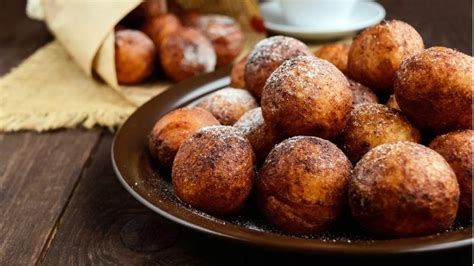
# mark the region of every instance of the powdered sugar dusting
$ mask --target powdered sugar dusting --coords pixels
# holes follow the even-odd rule
[[[332,97],[334,104],[345,105],[347,104],[345,97],[339,97],[342,95],[352,97],[347,80],[343,74],[333,65],[325,60],[319,59],[313,56],[300,56],[287,60],[278,67],[270,76],[266,81],[262,95],[262,102],[264,117],[268,118],[267,114],[277,114],[282,107],[291,105],[288,98],[317,99],[319,91],[324,90],[327,96],[338,95],[337,97]],[[313,110],[317,109],[317,105],[312,105]],[[299,106],[301,110],[305,106]]]
[[[212,113],[222,125],[233,125],[245,112],[258,106],[257,102],[249,92],[245,90],[232,88],[228,87],[230,88],[225,88],[212,93],[199,102],[197,106],[205,109]]]
[[[313,150],[318,152],[306,156],[314,157],[315,161],[317,161],[317,166],[319,170],[336,169],[340,169],[344,165],[350,165],[349,161],[344,154],[336,145],[329,141],[317,137],[309,136],[295,136],[284,141],[276,145],[269,156],[265,162],[267,164],[272,164],[274,160],[278,158],[278,156],[271,156],[271,154],[287,154],[296,149],[301,149],[301,147],[305,147],[307,151]],[[308,148],[308,144],[309,146],[318,147],[315,149]]]
[[[210,72],[214,70],[216,63],[217,58],[214,50],[208,40],[205,44],[201,44],[197,42],[189,45],[185,45],[183,48],[183,54],[182,63],[186,65],[200,65],[204,66],[206,72]]]
[[[302,54],[312,55],[310,51],[306,45],[298,40],[290,37],[282,36],[274,36],[269,38],[264,39],[257,43],[253,50],[249,56],[249,60],[270,60],[279,61],[283,60],[287,58],[285,55],[287,51],[292,50],[301,50]]]
[[[219,97],[225,99],[226,102],[235,104],[236,103],[243,104],[241,103],[246,103],[252,105],[256,105],[256,102],[254,98],[247,90],[228,87],[228,88],[221,89],[211,94],[202,100],[204,100],[210,98],[217,98]]]
[[[240,130],[246,135],[251,131],[265,123],[264,120],[261,109],[260,107],[247,111],[234,125],[234,127],[238,128]]]
[[[436,166],[441,162],[444,168],[450,168],[441,155],[430,149],[420,144],[406,141],[400,141],[398,142],[382,144],[368,151],[357,164],[357,165],[354,169],[354,177],[358,179],[368,178],[364,171],[376,165],[382,174],[385,170],[386,164],[387,158],[400,159],[399,166],[407,167],[405,162],[401,159],[400,155],[409,156],[413,160],[417,160],[419,164],[418,167],[423,167],[425,171],[430,171],[437,172]],[[434,177],[439,176],[436,174],[426,176]]]
[[[328,61],[311,56],[299,56],[294,58],[293,58],[286,61],[278,67],[266,81],[265,87],[278,87],[281,81],[291,81],[291,84],[297,84],[303,76],[309,79],[316,77],[335,77],[335,78],[346,82],[348,88],[348,84],[344,76],[335,66],[328,62]],[[299,86],[296,85],[292,86],[304,89],[305,87],[311,88],[311,86],[305,86],[302,84]]]
[[[206,29],[206,34],[210,35],[212,39],[217,38],[231,34],[237,30],[241,30],[240,29],[237,22],[232,18],[228,16],[222,15],[213,14],[209,15],[200,16],[195,24],[198,29]],[[213,24],[222,25],[219,27],[209,27]]]
[[[354,107],[351,115],[353,119],[350,120],[353,124],[354,127],[363,127],[367,122],[372,123],[377,123],[377,128],[382,130],[386,129],[390,126],[395,124],[400,125],[400,131],[403,124],[406,128],[406,130],[411,132],[419,138],[419,134],[417,129],[413,127],[403,115],[400,111],[381,104],[375,103],[361,103]],[[377,134],[377,131],[372,132]],[[375,119],[370,119],[373,117]]]
[[[197,133],[204,134],[212,136],[212,137],[216,142],[227,143],[229,139],[236,139],[236,137],[239,141],[248,142],[248,141],[242,133],[235,128],[230,126],[208,126],[199,130]]]

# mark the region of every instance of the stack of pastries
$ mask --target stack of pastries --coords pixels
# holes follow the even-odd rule
[[[214,14],[203,14],[194,10],[184,10],[176,2],[163,0],[146,0],[122,20],[116,28],[115,37],[115,67],[119,84],[126,85],[131,85],[144,82],[156,73],[161,72],[174,81],[180,81],[194,76],[213,71],[217,67],[231,63],[242,51],[244,43],[244,36],[238,23],[232,18],[227,16]]]
[[[472,200],[472,145],[474,141],[471,120],[472,74],[472,57],[445,47],[425,48],[422,38],[414,28],[404,22],[394,20],[383,22],[360,33],[351,44],[328,44],[314,53],[303,43],[290,37],[276,36],[261,40],[246,58],[236,63],[231,73],[231,88],[225,88],[210,94],[194,107],[186,107],[172,111],[158,121],[149,136],[149,151],[160,167],[171,172],[172,184],[177,197],[194,208],[219,216],[236,215],[248,204],[256,204],[269,222],[284,232],[297,235],[318,233],[334,226],[336,221],[347,213],[367,232],[377,236],[397,238],[432,234],[448,229],[456,219],[462,221],[471,220]]]

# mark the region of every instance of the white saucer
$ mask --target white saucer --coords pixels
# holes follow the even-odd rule
[[[356,4],[353,14],[346,25],[339,25],[329,28],[306,27],[296,26],[286,24],[285,18],[281,14],[280,8],[278,2],[268,2],[260,4],[260,10],[264,20],[264,24],[267,29],[275,33],[290,36],[301,39],[308,40],[325,40],[338,38],[352,34],[367,27],[377,24],[384,19],[386,13],[384,8],[379,3],[368,1],[361,1]]]

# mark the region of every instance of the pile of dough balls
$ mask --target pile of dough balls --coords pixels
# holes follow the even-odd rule
[[[223,15],[205,14],[192,10],[183,10],[175,1],[157,0],[145,0],[119,23],[115,32],[115,65],[118,83],[122,85],[130,85],[142,83],[153,76],[157,76],[161,73],[165,74],[167,78],[177,82],[198,75],[211,72],[217,67],[231,63],[242,51],[244,43],[244,36],[240,26],[235,19]]]
[[[275,36],[259,41],[247,57],[236,63],[231,73],[231,87],[219,90],[205,97],[193,107],[175,110],[158,121],[149,136],[149,151],[159,164],[171,169],[172,182],[177,197],[193,207],[217,216],[233,215],[245,208],[245,203],[256,204],[269,223],[287,233],[297,235],[318,233],[334,226],[341,215],[350,214],[363,230],[376,236],[397,238],[432,234],[446,230],[457,220],[469,220],[472,209],[472,149],[474,135],[471,129],[472,57],[448,48],[436,47],[425,49],[422,38],[413,27],[401,21],[391,20],[369,28],[359,34],[351,44],[329,44],[314,53],[303,43],[291,37]],[[201,23],[194,13],[187,16],[188,25],[212,25],[217,19],[210,18]]]

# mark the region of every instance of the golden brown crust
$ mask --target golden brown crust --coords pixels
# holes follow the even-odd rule
[[[255,172],[255,157],[250,143],[237,129],[227,126],[214,126],[201,129],[184,143],[183,143],[176,156],[172,172],[172,183],[177,196],[185,202],[198,209],[217,215],[225,215],[237,212],[243,205],[252,188]]]
[[[387,106],[394,109],[401,111],[401,110],[396,100],[396,98],[394,94],[392,94],[389,98],[387,102],[386,103]]]
[[[368,231],[378,235],[394,237],[403,237],[425,235],[445,230],[453,223],[458,206],[459,189],[454,172],[444,158],[434,151],[419,144],[408,142],[398,142],[378,146],[367,153],[357,164],[349,181],[349,203],[353,217],[364,228]]]
[[[238,54],[242,51],[244,44],[244,36],[239,24],[231,17],[222,15],[211,14],[207,15],[202,15],[198,16],[193,19],[186,19],[186,25],[194,28],[202,32],[212,43],[217,55],[217,65],[220,66],[231,63]]]
[[[354,106],[350,117],[346,127],[340,139],[340,144],[341,148],[353,163],[357,162],[363,155],[373,148],[381,144],[402,141],[420,142],[420,134],[418,130],[410,124],[408,120],[398,111],[381,104],[373,103],[363,103]]]
[[[354,40],[349,51],[348,64],[348,68],[349,76],[355,80],[374,89],[377,93],[386,94],[393,93],[393,81],[395,73],[398,69],[403,60],[424,50],[423,40],[415,29],[406,23],[395,20],[383,22],[367,29],[358,35]]]
[[[267,81],[263,91],[261,103],[263,115],[266,120],[288,136],[303,135],[311,135],[326,138],[331,138],[340,134],[349,117],[352,104],[352,94],[346,78],[335,66],[324,60],[319,59],[313,56],[300,56],[286,61],[274,71]]]
[[[256,101],[253,97],[248,91],[241,89],[237,89],[228,87],[214,92],[204,98],[197,106],[207,110],[211,113],[219,120],[222,125],[232,125],[246,112],[254,108],[259,107]]]
[[[187,107],[172,111],[164,116],[156,122],[148,138],[148,146],[150,153],[157,163],[165,169],[167,170],[171,170],[174,158],[181,144],[197,131],[205,126],[220,125],[219,121],[214,118],[211,113],[201,108],[193,107]]]
[[[313,55],[309,49],[305,44],[291,37],[279,36],[273,36],[257,43],[252,51],[249,55],[244,74],[245,82],[248,90],[252,92],[252,94],[258,98],[261,97],[263,88],[267,79],[272,73],[277,68],[286,60],[292,58],[302,55]]]
[[[194,26],[202,15],[203,17],[203,14],[197,10],[193,9],[190,9],[186,10],[182,11],[184,12],[179,13],[179,17],[184,26],[191,27],[193,24]]]
[[[167,12],[167,1],[165,0],[144,0],[144,1],[141,5],[144,11],[146,19],[153,18],[163,14]]]
[[[245,66],[247,61],[247,56],[246,56],[237,63],[235,63],[231,71],[231,81],[230,86],[234,88],[238,88],[245,89],[246,87],[244,76],[244,75]]]
[[[432,47],[404,61],[402,65],[397,73],[395,83],[395,93],[397,101],[404,114],[420,129],[436,133],[443,133],[459,129],[471,129],[472,125],[471,116],[471,108],[473,91],[472,80],[472,57],[448,48],[438,47]]]
[[[259,163],[263,162],[268,154],[274,146],[278,143],[283,139],[280,133],[272,126],[264,120],[261,109],[260,107],[248,111],[233,125],[242,132],[248,139],[252,145]]]
[[[259,205],[268,220],[286,232],[297,234],[306,234],[320,231],[327,228],[342,212],[346,203],[347,179],[352,168],[350,163],[343,153],[331,142],[315,137],[294,137],[277,145],[269,154],[259,174],[256,186]]]
[[[162,39],[167,35],[176,31],[182,26],[178,18],[174,14],[166,13],[161,15],[160,15],[151,19],[147,21],[142,25],[141,30],[151,38],[157,48],[161,46]]]
[[[318,50],[314,53],[316,57],[326,60],[335,65],[339,70],[345,74],[347,74],[347,66],[349,50],[351,45],[346,43],[332,43],[334,44],[329,44],[321,46]]]
[[[349,83],[349,87],[352,91],[353,105],[361,103],[378,103],[378,98],[374,92],[372,90],[365,86],[349,78],[347,78],[347,79]]]
[[[154,44],[146,35],[139,31],[125,29],[127,30],[119,30],[115,32],[115,65],[117,77],[119,84],[130,85],[139,83],[143,81],[151,75],[153,71],[154,62],[156,55],[156,50]]]
[[[214,70],[216,63],[216,55],[211,43],[204,35],[194,29],[181,27],[179,30],[165,36],[162,40],[160,48],[160,57],[162,68],[169,77],[175,81],[181,81],[190,77],[210,72]]]
[[[429,147],[436,151],[444,157],[454,171],[456,175],[460,190],[460,195],[458,213],[458,217],[464,220],[468,220],[472,219],[472,159],[473,155],[472,148],[474,144],[474,130],[463,130],[461,131],[455,131],[436,137],[431,143]]]

